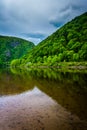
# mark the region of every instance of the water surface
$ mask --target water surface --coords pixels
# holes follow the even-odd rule
[[[0,130],[87,130],[87,100],[86,102],[87,96],[87,73],[83,72],[62,72],[57,70],[47,69],[39,69],[37,70],[30,70],[26,71],[20,70],[12,70],[12,73],[8,70],[2,71],[0,71]]]

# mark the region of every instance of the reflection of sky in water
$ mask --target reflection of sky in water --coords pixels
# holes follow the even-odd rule
[[[65,130],[69,129],[71,130],[79,128],[79,130],[82,130],[82,128],[86,128],[87,124],[87,122],[83,121],[77,116],[76,115],[71,113],[66,109],[56,102],[46,94],[41,91],[36,87],[33,90],[29,91],[27,91],[23,93],[16,95],[4,97],[0,98],[0,130],[20,130],[24,129],[29,130],[36,130],[36,129],[40,130],[44,129],[49,130],[56,130],[60,129]]]
[[[26,91],[22,93],[10,95],[3,95],[0,99],[4,98],[2,99],[6,98],[11,97],[9,98],[16,97],[20,97],[18,96],[22,97],[21,96],[29,95],[33,95],[34,94],[35,95],[41,93],[41,91],[36,87],[35,86],[33,90]]]
[[[51,71],[46,71],[46,69],[43,73],[43,71],[28,73],[23,73],[23,75],[21,71],[18,75],[15,75],[11,73],[7,73],[5,72],[0,74],[0,94],[1,96],[0,101],[5,101],[9,99],[9,101],[18,102],[22,102],[21,99],[25,101],[25,97],[26,99],[26,104],[27,106],[27,101],[34,100],[31,98],[37,98],[35,99],[39,100],[47,98],[51,99],[54,103],[59,104],[73,114],[77,115],[78,117],[82,119],[87,120],[87,103],[85,99],[87,99],[87,82],[86,80],[87,74],[81,73],[67,73]],[[42,78],[45,77],[42,75],[45,75],[46,78]],[[44,101],[45,103],[45,100],[41,101],[43,102]],[[46,103],[46,105],[48,104],[50,103]],[[51,78],[48,78],[49,77]],[[8,79],[10,80],[7,80]],[[16,99],[18,100],[15,100]]]
[[[41,91],[36,87],[33,90],[30,91],[30,90],[20,94],[17,94],[17,95],[8,95],[7,96],[6,95],[0,98],[0,103],[3,103],[4,101],[7,101],[7,102],[15,102],[15,103],[18,102],[18,101],[23,99],[23,100],[26,100],[27,102],[33,98],[34,99],[34,98],[37,98],[42,100],[45,99],[45,97],[51,99],[52,100],[50,97]],[[55,102],[54,100],[53,102]],[[17,101],[15,102],[15,101]]]

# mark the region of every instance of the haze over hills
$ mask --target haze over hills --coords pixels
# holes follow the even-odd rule
[[[59,29],[46,39],[44,40],[35,47],[28,53],[21,58],[20,60],[15,61],[14,60],[12,64],[20,65],[24,66],[27,65],[27,66],[31,64],[31,65],[38,64],[36,65],[41,65],[43,62],[43,65],[57,65],[58,62],[68,62],[73,61],[78,62],[87,61],[87,12],[77,17],[70,22],[69,22]]]
[[[21,57],[25,54],[31,49],[35,46],[34,45],[32,42],[26,41],[26,40],[14,37],[2,36],[0,36],[0,66],[6,65],[10,63],[9,62],[13,60],[13,59],[17,59]]]

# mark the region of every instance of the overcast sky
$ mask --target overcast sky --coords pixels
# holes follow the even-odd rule
[[[0,35],[8,35],[15,36],[27,39],[35,43],[36,44],[38,43],[49,35],[51,34],[67,22],[74,18],[74,17],[79,15],[87,11],[87,0],[0,0]]]

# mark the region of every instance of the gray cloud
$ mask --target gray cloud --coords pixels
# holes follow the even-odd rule
[[[40,42],[43,38],[45,38],[52,33],[58,28],[68,21],[69,21],[76,16],[82,14],[82,13],[87,11],[87,6],[86,8],[87,2],[87,0],[82,0],[84,1],[78,0],[57,0],[17,0],[19,1],[11,0],[1,0],[0,3],[0,33],[3,34],[8,35],[19,36],[35,42],[36,43]],[[27,35],[24,35],[25,34]]]
[[[84,2],[82,3],[79,0],[77,0],[77,2],[74,1],[67,4],[65,7],[62,8],[62,9],[61,8],[57,15],[54,16],[52,19],[50,19],[50,24],[54,25],[55,27],[61,27],[63,24],[67,23],[69,21],[75,17],[83,13],[82,13],[87,11],[87,8],[85,4],[87,3],[86,0],[84,0]],[[84,5],[83,3],[86,2]],[[78,3],[79,2],[79,3]]]

